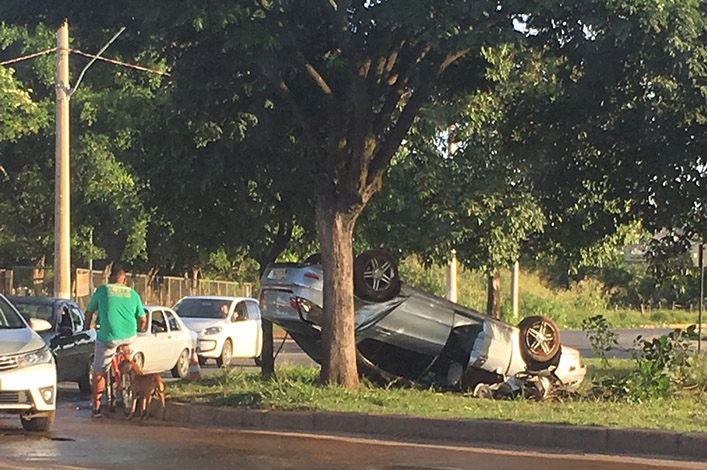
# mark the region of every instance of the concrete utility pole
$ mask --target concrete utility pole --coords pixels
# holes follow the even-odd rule
[[[59,298],[70,299],[70,287],[70,172],[69,91],[69,41],[68,24],[65,19],[57,33],[57,44],[58,50],[56,88],[56,162],[55,185],[55,246],[54,269],[54,296]]]
[[[511,292],[512,312],[514,320],[519,318],[519,281],[520,269],[519,262],[517,259],[513,265],[511,279]]]
[[[446,278],[447,282],[447,291],[446,298],[453,302],[457,302],[457,264],[456,251],[452,249],[452,256],[447,267],[447,274]]]

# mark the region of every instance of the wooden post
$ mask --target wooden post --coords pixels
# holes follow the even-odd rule
[[[71,276],[70,267],[70,164],[69,99],[69,42],[68,23],[64,21],[57,33],[57,47],[58,57],[57,62],[56,91],[56,161],[55,184],[55,246],[54,269],[54,296],[58,298],[69,299],[71,294],[70,289]]]
[[[447,289],[446,296],[447,299],[453,302],[457,302],[457,264],[456,251],[452,249],[452,255],[447,267],[446,285]]]
[[[517,320],[519,317],[519,277],[520,269],[518,260],[516,260],[514,264],[512,269],[511,284],[511,294],[512,312],[513,318]]]

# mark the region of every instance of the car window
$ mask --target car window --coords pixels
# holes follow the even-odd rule
[[[152,312],[151,327],[151,333],[158,333],[167,332],[167,326],[162,310],[155,310]]]
[[[246,302],[248,313],[248,318],[254,320],[258,320],[260,317],[260,311],[258,306],[257,303],[253,302]]]
[[[71,316],[73,323],[74,327],[74,331],[82,331],[84,326],[84,318],[83,314],[79,308],[75,306],[71,306]]]
[[[4,298],[0,297],[0,329],[12,329],[25,328],[26,324],[22,320],[20,317],[8,302]]]
[[[239,320],[243,320],[248,319],[248,312],[247,310],[246,303],[242,301],[236,305],[236,309],[237,319]]]
[[[61,304],[58,309],[58,324],[60,327],[67,328],[73,331],[72,319],[71,314],[69,308],[66,304]]]
[[[172,308],[183,318],[208,318],[221,319],[227,317],[230,304],[230,300],[218,299],[192,298],[184,298]]]
[[[31,297],[26,297],[28,298],[13,299],[13,303],[22,316],[27,320],[31,318],[47,320],[53,325],[55,325],[54,310],[53,306],[50,304],[31,301]]]
[[[169,311],[164,310],[164,315],[166,316],[169,327],[171,331],[178,331],[181,329],[178,322],[177,321],[173,314]]]

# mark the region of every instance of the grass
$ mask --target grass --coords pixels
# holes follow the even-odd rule
[[[678,323],[696,323],[698,313],[681,310],[660,309],[643,312],[639,310],[607,308],[606,295],[604,285],[596,279],[587,279],[574,284],[568,289],[558,289],[548,286],[537,273],[525,271],[521,273],[519,291],[520,315],[523,317],[533,315],[546,315],[555,320],[561,328],[580,328],[584,319],[594,315],[602,314],[608,319],[614,328],[629,327],[638,327],[648,325],[660,326]],[[413,256],[401,261],[399,269],[402,278],[407,283],[441,296],[446,294],[446,272],[444,267],[434,266],[425,269]],[[487,281],[483,273],[459,268],[458,273],[458,302],[470,308],[485,312]],[[516,323],[510,316],[511,309],[510,290],[510,271],[501,269],[501,279],[502,308],[505,321]]]
[[[669,399],[635,403],[624,400],[607,400],[574,396],[537,402],[524,399],[502,400],[476,399],[469,394],[450,392],[440,392],[434,389],[380,388],[365,382],[359,390],[351,391],[335,386],[318,386],[317,381],[319,371],[318,367],[284,366],[277,369],[277,380],[263,380],[257,372],[234,369],[220,372],[197,382],[180,381],[169,385],[168,396],[179,401],[226,406],[238,406],[263,409],[359,412],[378,414],[407,414],[424,416],[454,418],[480,418],[532,422],[565,423],[580,425],[597,425],[613,427],[638,427],[707,432],[707,422],[703,411],[707,405],[707,394],[705,390],[694,391]],[[583,387],[588,389],[593,378],[630,372],[631,360],[611,360],[608,370],[601,368],[597,360],[588,360],[589,371]]]

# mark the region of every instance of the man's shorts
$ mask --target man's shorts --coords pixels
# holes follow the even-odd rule
[[[93,371],[107,371],[110,366],[113,357],[117,347],[126,344],[132,344],[138,336],[136,335],[122,339],[110,341],[95,341],[95,348],[93,366]]]

